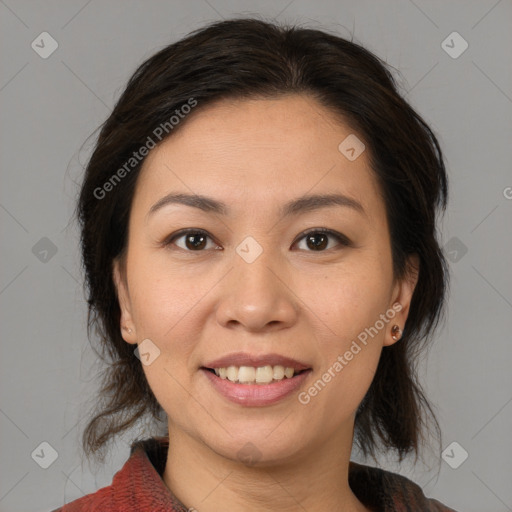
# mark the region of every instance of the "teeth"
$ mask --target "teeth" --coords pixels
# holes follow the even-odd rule
[[[250,383],[255,381],[256,375],[256,369],[253,367],[249,367],[243,366],[239,368],[238,373],[238,381],[241,383]]]
[[[260,383],[265,384],[270,383],[273,379],[273,370],[272,366],[268,365],[266,366],[257,368],[255,377],[256,383]]]
[[[238,379],[238,368],[233,366],[231,366],[227,368],[227,372],[226,375],[229,380],[233,382],[237,381]]]
[[[290,367],[284,367],[280,365],[273,366],[268,365],[261,367],[254,367],[242,366],[240,367],[230,366],[226,368],[215,368],[214,370],[216,375],[223,379],[227,379],[230,381],[245,384],[268,384],[274,381],[279,381],[285,378],[292,378],[295,373],[294,369]]]
[[[285,374],[285,370],[283,366],[277,365],[279,366],[274,366],[273,371],[273,378],[276,380],[281,380],[284,378]]]

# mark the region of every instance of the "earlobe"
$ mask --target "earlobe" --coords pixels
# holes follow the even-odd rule
[[[419,257],[415,254],[409,256],[407,262],[407,269],[403,278],[396,283],[393,295],[392,308],[396,313],[393,320],[389,324],[388,331],[385,338],[384,345],[389,346],[399,341],[402,337],[405,324],[410,310],[410,306],[415,288],[418,280],[419,272]]]
[[[402,331],[399,325],[395,324],[394,324],[391,329],[391,336],[394,341],[398,341],[401,337],[402,335]]]
[[[132,317],[130,300],[122,262],[117,259],[113,263],[113,279],[115,286],[121,314],[120,319],[120,326],[123,339],[128,343],[133,344],[137,343],[137,340],[135,326]]]
[[[383,345],[388,346],[392,345],[397,342],[402,338],[403,332],[403,327],[405,323],[407,316],[407,312],[404,313],[404,309],[401,303],[397,301],[392,306],[388,311],[396,314],[388,324],[386,333]]]

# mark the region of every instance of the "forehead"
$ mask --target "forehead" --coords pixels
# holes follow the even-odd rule
[[[226,203],[244,199],[242,204],[264,204],[266,208],[273,203],[282,203],[308,193],[321,194],[339,192],[350,196],[369,207],[378,201],[379,192],[374,175],[368,164],[369,159],[366,149],[354,160],[349,160],[339,147],[348,137],[361,139],[348,125],[311,97],[304,95],[292,95],[275,99],[224,100],[201,108],[200,103],[176,133],[166,139],[150,152],[144,163],[137,183],[136,204],[146,209],[168,192],[180,192],[213,196]]]

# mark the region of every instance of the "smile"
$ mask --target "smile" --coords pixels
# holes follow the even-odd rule
[[[233,382],[226,378],[224,379],[216,375],[215,372],[205,368],[201,368],[202,372],[205,375],[215,392],[219,394],[225,399],[231,402],[248,407],[261,407],[271,405],[283,400],[294,392],[298,392],[305,380],[311,372],[311,369],[302,371],[290,378],[286,377],[280,380],[276,380],[269,383],[245,383]]]
[[[302,386],[305,380],[312,372],[311,366],[292,358],[277,354],[250,354],[243,352],[236,352],[205,363],[199,369],[215,392],[228,401],[245,406],[260,407],[274,404],[284,399]]]

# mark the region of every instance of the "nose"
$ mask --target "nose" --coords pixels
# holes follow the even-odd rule
[[[229,328],[237,328],[254,332],[268,330],[278,330],[289,327],[296,322],[298,313],[298,298],[293,292],[290,282],[291,278],[284,268],[276,263],[269,251],[265,251],[254,261],[249,263],[236,254],[234,258],[234,267],[228,274],[221,284],[221,296],[216,313],[218,322],[223,326]]]

